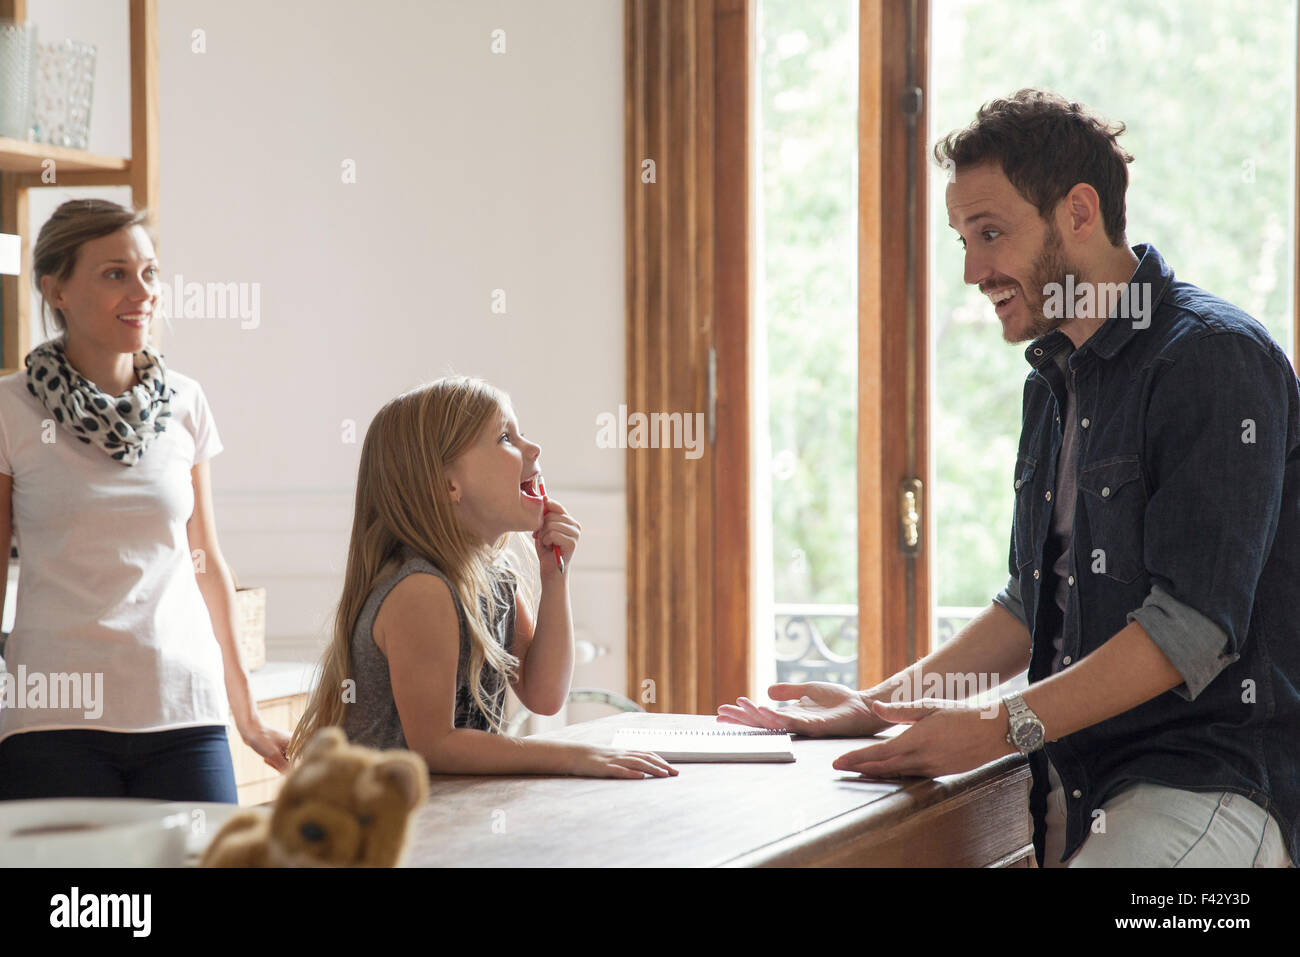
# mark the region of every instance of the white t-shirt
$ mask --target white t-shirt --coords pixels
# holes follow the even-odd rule
[[[168,368],[167,384],[174,389],[170,422],[134,466],[124,466],[97,446],[83,443],[61,426],[26,386],[26,370],[0,378],[0,472],[13,476],[12,503],[20,566],[14,626],[5,650],[11,708],[0,698],[0,738],[31,730],[71,729],[141,732],[227,723],[228,709],[222,658],[198,583],[185,527],[195,507],[191,468],[223,450],[200,383]],[[83,698],[77,702],[69,685],[75,683]],[[34,698],[44,683],[44,701]]]

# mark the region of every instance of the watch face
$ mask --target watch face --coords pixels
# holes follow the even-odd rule
[[[1044,737],[1044,731],[1040,722],[1030,721],[1016,728],[1013,733],[1014,743],[1017,747],[1023,750],[1033,750],[1042,745]]]

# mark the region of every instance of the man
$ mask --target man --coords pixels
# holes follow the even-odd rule
[[[949,171],[948,218],[965,248],[965,279],[990,296],[1008,342],[1030,341],[1015,484],[1008,586],[948,645],[873,689],[859,692],[826,683],[772,686],[773,699],[802,698],[801,706],[778,712],[746,700],[719,708],[720,720],[828,735],[869,735],[891,723],[911,724],[901,735],[840,756],[833,767],[875,776],[936,775],[965,771],[1018,749],[1030,757],[1035,851],[1043,866],[1289,866],[1300,857],[1300,390],[1289,361],[1261,325],[1233,305],[1179,280],[1153,246],[1127,246],[1124,221],[1128,155],[1116,142],[1123,129],[1051,93],[1028,90],[983,106],[973,124],[936,144],[935,159]],[[933,673],[1017,675],[1028,667],[1030,688],[996,709],[905,699]]]

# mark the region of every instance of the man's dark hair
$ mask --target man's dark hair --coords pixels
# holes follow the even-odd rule
[[[1071,102],[1052,92],[1029,87],[1008,98],[995,99],[982,106],[970,127],[952,132],[935,144],[934,156],[939,165],[959,173],[962,169],[989,162],[998,162],[1005,176],[1026,200],[1036,206],[1040,216],[1047,218],[1058,202],[1078,183],[1088,183],[1098,194],[1105,232],[1113,246],[1127,245],[1125,199],[1128,182],[1127,164],[1134,159],[1116,141],[1126,128],[1123,123],[1113,124],[1080,104]]]

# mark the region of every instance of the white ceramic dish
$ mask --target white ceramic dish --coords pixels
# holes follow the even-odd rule
[[[175,867],[192,865],[225,820],[242,809],[228,804],[155,801],[137,799],[47,799],[0,802],[0,867]]]

